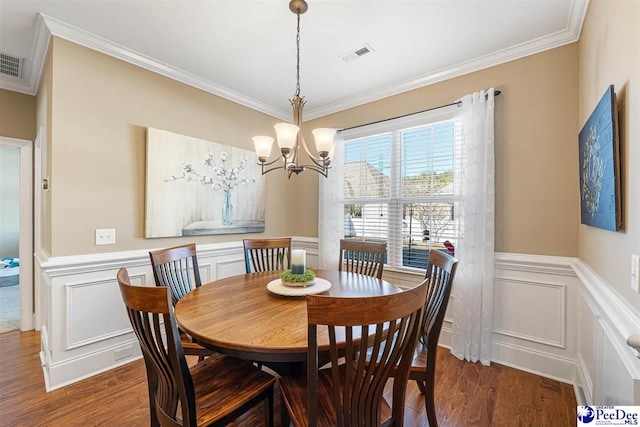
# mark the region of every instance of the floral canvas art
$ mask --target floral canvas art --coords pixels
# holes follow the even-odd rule
[[[581,196],[581,222],[588,225],[614,231],[620,230],[621,224],[620,193],[620,166],[616,99],[613,86],[610,86],[601,99],[585,124],[579,135],[580,192]]]
[[[145,238],[260,232],[264,232],[264,179],[257,164],[257,158],[255,152],[153,128],[147,129],[146,205]]]

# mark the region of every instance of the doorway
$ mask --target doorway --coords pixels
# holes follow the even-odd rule
[[[33,223],[32,198],[33,150],[31,141],[4,137],[0,137],[0,232],[2,236],[0,244],[0,267],[2,271],[0,278],[5,286],[0,287],[0,305],[0,318],[19,316],[17,323],[21,331],[33,329],[34,320],[33,295]],[[14,327],[16,319],[8,319],[9,327]]]

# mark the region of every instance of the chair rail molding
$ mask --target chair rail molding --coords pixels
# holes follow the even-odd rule
[[[625,341],[634,334],[640,334],[640,313],[634,309],[596,273],[587,264],[580,260],[576,260],[574,267],[577,276],[583,284],[586,290],[593,298],[603,312],[609,319],[621,337],[624,337]]]

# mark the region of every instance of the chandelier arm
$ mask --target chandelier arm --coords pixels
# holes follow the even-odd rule
[[[272,171],[277,170],[285,170],[286,172],[287,168],[286,167],[278,166],[273,167],[266,170],[265,171],[265,166],[267,165],[260,165],[262,166],[261,170],[261,174],[264,175]]]
[[[302,144],[304,149],[306,153],[312,161],[320,166],[322,165],[318,162],[321,162],[324,160],[321,158],[315,157],[309,150],[305,140],[304,136],[301,136]]]
[[[311,161],[320,168],[325,169],[323,168],[327,168],[330,166],[325,162],[329,161],[330,163],[330,159],[328,158],[325,159],[321,158],[314,157],[309,151],[303,138],[303,145],[308,156]]]
[[[310,160],[316,165],[320,168],[323,168],[328,166],[327,164],[326,166],[324,162],[320,160],[320,161],[317,160],[312,157],[310,157]]]
[[[281,157],[277,157],[277,158],[269,162],[257,162],[256,164],[260,166],[268,166],[273,164],[281,160]]]
[[[300,165],[300,166],[314,171],[324,176],[324,177],[328,177],[328,170],[332,167],[328,166],[324,166],[306,165]]]

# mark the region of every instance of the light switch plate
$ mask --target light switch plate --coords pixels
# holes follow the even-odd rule
[[[636,254],[632,254],[631,267],[631,287],[635,292],[640,292],[640,265],[639,267],[640,260],[640,256]]]
[[[95,234],[95,245],[108,245],[116,243],[115,238],[115,229],[96,229]]]

